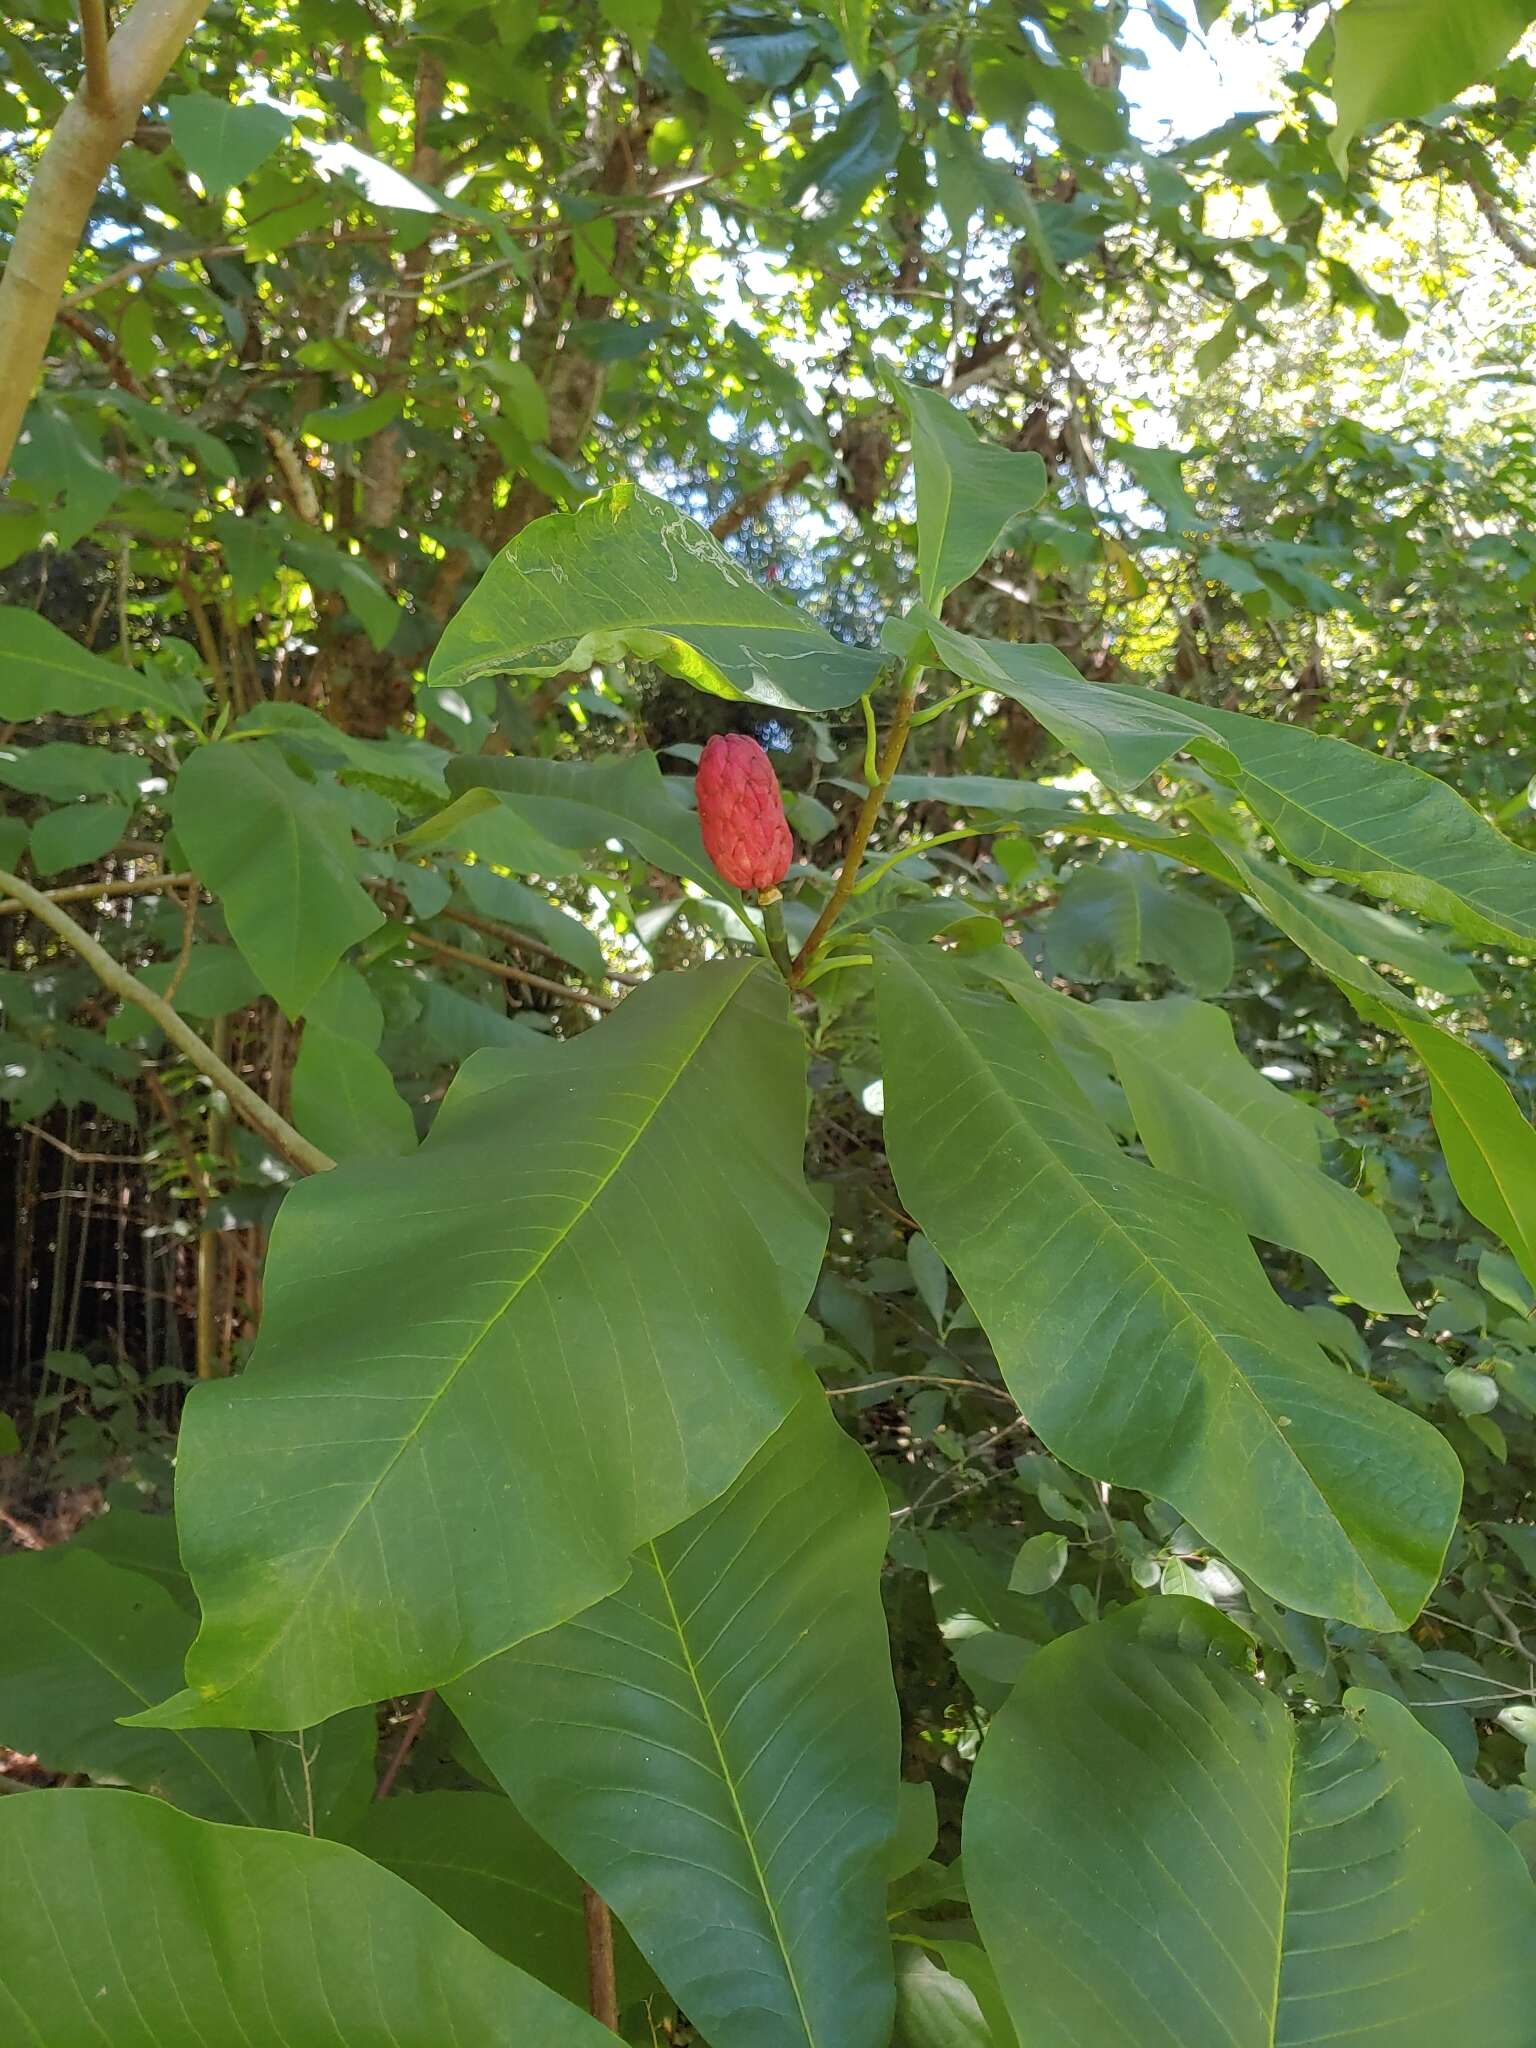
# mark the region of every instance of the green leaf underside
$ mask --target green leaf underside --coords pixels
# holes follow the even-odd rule
[[[1476,0],[1469,6],[1447,6],[1444,0],[1349,0],[1336,17],[1332,84],[1338,120],[1329,146],[1341,170],[1347,167],[1349,143],[1365,130],[1390,121],[1428,114],[1496,67],[1536,15],[1536,0]]]
[[[210,1819],[261,1822],[268,1814],[250,1737],[232,1730],[178,1731],[122,1727],[117,1717],[144,1709],[175,1683],[195,1628],[191,1619],[156,1581],[72,1544],[0,1559],[0,1744],[37,1757],[46,1769],[115,1779]]]
[[[1039,1025],[1016,1006],[968,991],[937,956],[930,962],[883,943],[879,978],[888,1148],[903,1200],[955,1275],[992,1341],[1006,1380],[1033,1428],[1064,1461],[1100,1479],[1149,1491],[1175,1504],[1211,1544],[1285,1605],[1391,1629],[1410,1621],[1434,1584],[1459,1504],[1460,1467],[1439,1434],[1335,1369],[1273,1292],[1238,1222],[1197,1190],[1125,1155],[1092,1111]]]
[[[35,611],[9,606],[0,607],[0,719],[22,721],[55,712],[74,718],[109,709],[148,712],[191,722],[202,704],[202,689],[197,683],[172,683],[152,673],[146,674],[88,651]]]
[[[498,556],[442,636],[429,668],[428,685],[460,689],[480,676],[511,673],[556,674],[628,651],[656,662],[668,672],[713,693],[791,709],[822,710],[848,704],[869,689],[882,663],[877,653],[844,646],[792,607],[760,590],[702,527],[666,502],[624,484],[570,512],[550,515],[530,525]]]
[[[971,1903],[1012,2014],[1030,2048],[1098,2048],[1111,2040],[1148,2048],[1309,2048],[1371,2042],[1426,2048],[1461,2039],[1483,2048],[1525,2048],[1536,1994],[1536,1894],[1516,1850],[1468,1798],[1451,1759],[1399,1703],[1374,1692],[1350,1692],[1343,1711],[1294,1724],[1276,1696],[1216,1659],[1165,1646],[1145,1632],[1195,1603],[1165,1597],[1058,1640],[1032,1659],[986,1737],[968,1795],[963,1849]]]
[[[586,762],[557,762],[517,756],[481,757],[450,763],[447,780],[457,799],[486,796],[529,835],[528,872],[567,873],[582,857],[616,838],[649,864],[699,883],[710,895],[738,901],[736,892],[724,883],[705,854],[696,815],[669,793],[654,753],[640,752],[617,759]],[[472,824],[463,837],[474,838]],[[498,859],[498,865],[521,864]]]
[[[1536,1286],[1536,1132],[1502,1077],[1476,1049],[1437,1024],[1345,948],[1332,932],[1309,915],[1312,898],[1303,892],[1276,889],[1267,867],[1238,855],[1243,883],[1261,909],[1318,965],[1334,979],[1363,1017],[1404,1037],[1414,1049],[1431,1080],[1432,1115],[1452,1182],[1467,1209],[1508,1244],[1529,1280]]]
[[[346,1832],[347,1843],[414,1886],[488,1947],[575,2003],[584,2004],[588,1995],[586,1934],[581,1880],[506,1798],[488,1791],[428,1791],[371,1803]],[[615,1926],[620,2007],[641,1996],[653,1981],[620,1926]]]
[[[1413,1308],[1397,1277],[1398,1241],[1384,1214],[1322,1171],[1322,1142],[1330,1130],[1322,1114],[1291,1098],[1257,1072],[1237,1049],[1230,1017],[1213,1006],[1175,998],[1147,1004],[1099,1003],[1088,1012],[1088,1026],[1099,1033],[1130,1103],[1139,1134],[1155,1167],[1197,1184],[1254,1235],[1311,1256],[1349,1297],[1378,1313],[1409,1314]]]
[[[803,1045],[768,970],[740,961],[653,981],[600,1027],[556,1048],[535,1041],[496,1048],[495,1086],[478,1087],[471,1059],[421,1150],[408,1158],[371,1160],[304,1182],[287,1198],[272,1235],[262,1336],[242,1377],[195,1390],[182,1428],[177,1484],[182,1551],[205,1613],[184,1692],[150,1717],[156,1725],[307,1726],[348,1705],[442,1683],[615,1590],[637,1546],[719,1495],[784,1417],[801,1387],[789,1342],[816,1275],[826,1226],[800,1175],[806,1105]]]
[[[1231,930],[1221,910],[1199,897],[1165,884],[1152,861],[1140,853],[1115,852],[1090,867],[1078,868],[1064,885],[1046,926],[1046,947],[1057,970],[1068,979],[1090,981],[1122,977],[1140,963],[1162,964],[1197,994],[1216,994],[1231,983],[1234,963]]]
[[[576,2008],[485,1948],[418,1892],[346,1846],[301,1834],[215,1825],[128,1792],[54,1789],[0,1803],[0,1917],[27,1937],[9,1942],[0,1993],[0,2034],[8,2041],[62,2048],[109,2043],[115,2048],[333,2048],[578,2048],[600,2048],[614,2038]]]
[[[345,811],[319,788],[298,778],[274,741],[263,739],[202,746],[190,756],[177,777],[171,802],[176,831],[196,872],[222,900],[233,940],[264,987],[291,1017],[303,1011],[347,949],[378,928],[382,915],[357,878],[358,861]]]
[[[966,415],[937,391],[903,383],[899,389],[910,418],[916,483],[917,554],[922,601],[933,605],[982,565],[1013,518],[1031,508],[1044,495],[1046,470],[1039,454],[1016,452],[982,440]]]
[[[1053,650],[969,638],[922,616],[940,661],[956,675],[1019,701],[1100,779],[1111,787],[1131,788],[1185,749],[1231,784],[1299,867],[1349,881],[1484,942],[1526,948],[1536,939],[1536,856],[1515,847],[1453,789],[1418,768],[1306,730],[1178,700],[1138,685],[1088,684]]]
[[[807,1396],[724,1497],[640,1553],[626,1586],[589,1612],[474,1671],[449,1690],[450,1703],[518,1805],[619,1914],[674,1996],[716,2048],[886,2048],[894,1994],[884,1918],[884,1864],[894,1825],[899,1732],[878,1582],[888,1525],[886,1501],[864,1457],[832,1421],[819,1390]]]

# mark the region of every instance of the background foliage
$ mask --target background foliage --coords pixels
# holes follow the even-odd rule
[[[314,1980],[293,1980],[295,2040],[365,1911],[401,2038],[440,2039],[445,2004],[472,2038],[594,2039],[584,2004],[583,1879],[621,1916],[617,1985],[629,2038],[882,2046],[893,2037],[883,1925],[895,1935],[897,2042],[1304,2040],[1347,1993],[1304,1937],[1366,1854],[1393,1854],[1404,1899],[1453,1901],[1424,1938],[1359,1910],[1343,1940],[1405,1961],[1383,2039],[1441,2041],[1460,1954],[1477,1951],[1475,2039],[1518,2047],[1528,2005],[1536,1740],[1530,810],[1536,593],[1530,381],[1536,85],[1516,5],[1373,4],[729,5],[272,2],[211,8],[102,187],[0,506],[0,864],[52,893],[325,1160],[318,1176],[46,927],[0,904],[6,1370],[5,1855],[49,1868],[67,1917],[84,1862],[160,1899],[269,1887],[277,1950],[318,1926]],[[801,942],[851,842],[870,758],[860,692],[897,699],[880,623],[921,600],[939,658],[829,972],[791,1005],[756,958],[752,909],[709,868],[690,808],[692,763],[713,731],[749,731],[773,752],[798,842],[785,916]],[[1099,1231],[1100,1196],[1157,1270],[1179,1219],[1183,1294],[1211,1309],[1206,1389],[1261,1387],[1280,1450],[1262,1467],[1171,1374],[1105,1393],[1126,1328],[1074,1280]],[[1298,799],[1311,734],[1442,777],[1526,851],[1440,858],[1421,814],[1348,860]],[[80,65],[73,12],[35,5],[0,28],[8,232]],[[213,2039],[250,2000],[204,1921],[164,1922],[169,1975],[113,2039]],[[1262,111],[1157,134],[1149,85],[1207,38],[1234,63],[1264,48]],[[1252,1809],[1227,1850],[1253,1917],[1206,1941],[1233,1889],[1174,1814],[1136,1821],[1170,1784],[1195,1830],[1224,1827],[1233,1756]],[[64,2042],[63,1954],[0,1995]],[[516,1548],[477,1518],[492,1473],[540,1542]],[[1320,1904],[1285,1894],[1283,1845],[1312,1830]],[[1154,690],[1104,731],[1076,676]],[[1000,1142],[1016,1186],[1050,1175],[1033,1210],[990,1200]],[[1363,1774],[1373,1792],[1353,1837],[1335,1787]],[[615,1837],[613,1800],[657,1830]],[[1040,1370],[1042,1327],[1076,1374]]]

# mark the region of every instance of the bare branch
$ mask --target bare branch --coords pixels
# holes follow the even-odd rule
[[[1536,242],[1529,239],[1518,230],[1502,211],[1494,197],[1475,182],[1468,182],[1476,204],[1497,240],[1525,266],[1536,270]]]
[[[586,989],[578,989],[412,930],[404,934],[410,944],[507,981],[544,992],[604,1013],[617,1007],[615,1000]]]
[[[82,958],[108,990],[143,1009],[187,1058],[221,1089],[238,1114],[296,1166],[307,1172],[330,1170],[336,1162],[305,1139],[234,1072],[170,1005],[122,966],[54,900],[20,878],[0,868],[0,886]]]

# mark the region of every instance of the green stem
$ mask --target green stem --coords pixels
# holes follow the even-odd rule
[[[16,876],[0,868],[0,890],[16,900],[82,958],[109,990],[146,1012],[180,1051],[223,1091],[233,1109],[296,1166],[307,1173],[329,1170],[336,1162],[305,1139],[233,1071],[169,1004],[123,967],[53,899]]]
[[[857,881],[852,894],[856,896],[872,888],[894,867],[905,860],[947,843],[984,836],[991,838],[1006,836],[1019,830],[1018,826],[990,827],[983,830],[973,825],[929,837],[898,850]]]
[[[760,892],[758,902],[763,914],[763,931],[770,956],[787,982],[792,978],[793,966],[783,915],[783,899],[777,888]]]
[[[854,891],[862,859],[886,793],[900,762],[911,726],[925,664],[916,653],[907,660],[902,671],[895,713],[872,780],[857,816],[842,867],[827,902],[794,961],[792,971],[794,985],[801,985],[830,928]]]

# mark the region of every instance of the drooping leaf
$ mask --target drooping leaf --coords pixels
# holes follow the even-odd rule
[[[141,1512],[115,1506],[87,1521],[70,1542],[72,1551],[89,1550],[111,1564],[149,1576],[178,1606],[195,1617],[196,1603],[180,1561],[174,1522],[169,1515]]]
[[[367,438],[393,423],[403,410],[404,396],[398,389],[388,389],[372,395],[317,409],[307,414],[303,422],[303,432],[332,443],[345,445]]]
[[[534,521],[498,556],[440,639],[427,675],[431,687],[460,689],[482,675],[551,675],[633,653],[714,694],[812,711],[850,703],[869,688],[881,664],[878,654],[841,645],[792,607],[762,591],[701,527],[679,510],[628,485],[622,485],[574,510]]]
[[[0,748],[0,784],[41,796],[58,803],[81,797],[112,797],[125,804],[136,802],[140,780],[148,771],[143,757],[74,742],[54,741],[28,746],[8,744]]]
[[[739,961],[651,982],[599,1028],[560,1046],[524,1037],[489,1054],[495,1085],[478,1086],[472,1060],[416,1155],[340,1168],[292,1190],[273,1228],[262,1335],[243,1375],[194,1390],[178,1450],[177,1502],[183,1554],[205,1612],[183,1694],[156,1713],[163,1725],[307,1726],[346,1706],[440,1683],[601,1599],[625,1578],[634,1549],[722,1492],[789,1409],[801,1385],[788,1348],[818,1266],[826,1219],[800,1179],[806,1097],[802,1046],[768,970]]]
[[[156,672],[143,673],[87,651],[34,610],[4,605],[0,610],[0,719],[24,721],[53,712],[76,717],[104,710],[143,711],[195,724],[202,704],[202,688],[193,682],[175,682]]]
[[[581,1880],[506,1798],[491,1792],[431,1791],[372,1803],[343,1837],[361,1852],[410,1883],[488,1947],[573,2002],[584,2004],[587,1996],[587,1951]],[[653,1980],[621,1928],[615,1927],[620,2007],[640,1995]]]
[[[1142,853],[1116,853],[1072,873],[1043,927],[1053,967],[1067,979],[1090,982],[1124,977],[1142,962],[1167,966],[1184,985],[1202,994],[1216,994],[1229,985],[1234,969],[1230,926],[1214,905],[1164,884],[1153,861]]]
[[[1536,16],[1534,0],[1469,0],[1469,4],[1448,6],[1441,0],[1347,0],[1334,22],[1333,92],[1337,117],[1329,148],[1341,170],[1347,169],[1349,143],[1368,128],[1430,112],[1492,72]]]
[[[358,971],[344,963],[337,966],[308,1007],[291,1085],[293,1117],[301,1133],[337,1160],[412,1152],[417,1141],[414,1119],[377,1050],[383,1033],[383,1011]]]
[[[39,817],[32,826],[30,850],[34,867],[40,876],[51,877],[70,869],[94,863],[117,844],[129,819],[129,810],[124,804],[108,799],[62,806]]]
[[[917,1924],[896,1936],[897,2016],[892,2048],[1017,2048],[1017,2038],[1004,2008],[993,1965],[978,1941],[957,1938],[952,1923],[940,1922],[941,1932],[929,1933]]]
[[[1456,1513],[1461,1480],[1449,1448],[1435,1432],[1334,1368],[1272,1291],[1239,1224],[1196,1190],[1126,1156],[1094,1113],[1037,1022],[1013,1006],[973,993],[944,965],[881,943],[880,1000],[888,1149],[904,1202],[950,1266],[992,1341],[1010,1389],[1046,1445],[1079,1470],[1169,1499],[1224,1556],[1286,1605],[1392,1629],[1411,1620],[1434,1583]]]
[[[476,913],[536,938],[595,985],[603,979],[607,965],[597,935],[568,910],[552,902],[540,892],[479,862],[456,870],[456,879]]]
[[[305,705],[280,700],[264,702],[234,720],[231,731],[271,737],[315,765],[337,768],[348,782],[386,795],[406,811],[425,810],[445,800],[447,788],[442,772],[448,757],[446,750],[417,739],[397,735],[372,739],[348,732]]]
[[[1536,940],[1536,856],[1514,846],[1451,787],[1411,765],[1305,729],[1172,698],[1139,685],[1089,684],[1054,650],[969,638],[924,615],[921,621],[942,663],[964,679],[1018,700],[1099,778],[1114,787],[1132,787],[1182,750],[1232,784],[1297,865],[1346,880],[1448,924],[1476,940],[1526,949]]]
[[[1113,2040],[1154,2048],[1314,2048],[1324,2043],[1380,2041],[1396,2048],[1437,2048],[1459,2036],[1487,2048],[1524,2048],[1536,1986],[1536,1891],[1516,1849],[1472,1802],[1450,1757],[1398,1702],[1370,1690],[1347,1693],[1343,1710],[1294,1723],[1278,1697],[1222,1661],[1242,1656],[1242,1637],[1195,1602],[1160,1597],[1050,1643],[1029,1665],[988,1731],[967,1798],[963,1851],[972,1907],[1015,2023],[1032,2048],[1083,2048]]]
[[[213,1825],[132,1793],[68,1789],[0,1801],[0,1917],[29,1936],[10,1945],[0,1995],[0,2023],[8,2039],[65,2045],[110,2042],[113,2048],[209,2048],[215,2043],[346,2044],[346,2048],[440,2048],[453,2039],[485,2048],[600,2048],[614,2038],[582,2012],[482,1946],[420,1893],[346,1846],[302,1834]]]
[[[186,164],[210,194],[219,194],[243,182],[283,141],[293,125],[291,116],[277,107],[255,101],[235,104],[198,91],[177,95],[169,101],[170,139]]]
[[[292,535],[284,541],[283,558],[302,571],[313,584],[339,594],[363,628],[376,652],[391,645],[405,615],[396,599],[362,559],[332,541],[311,536],[303,539]]]
[[[824,15],[835,25],[841,38],[848,62],[856,77],[863,78],[869,62],[871,15],[871,0],[814,0],[815,10]]]
[[[1536,1286],[1536,1131],[1499,1074],[1474,1048],[1420,1015],[1394,1010],[1389,1022],[1413,1045],[1430,1077],[1433,1122],[1457,1192],[1467,1209],[1507,1244],[1529,1281]]]
[[[266,1818],[266,1803],[249,1735],[231,1730],[175,1731],[120,1727],[117,1716],[142,1710],[176,1682],[194,1623],[153,1578],[120,1567],[90,1550],[68,1545],[0,1558],[0,1744],[38,1757],[45,1768],[122,1782],[211,1819],[258,1823]]]
[[[1200,1186],[1251,1235],[1291,1247],[1314,1259],[1349,1298],[1379,1313],[1408,1314],[1413,1309],[1397,1277],[1398,1243],[1384,1214],[1322,1171],[1323,1144],[1331,1129],[1321,1113],[1288,1097],[1238,1052],[1229,1016],[1213,1006],[1173,998],[1153,1003],[1099,1003],[1089,1011],[1089,1021],[1113,1061],[1147,1153],[1155,1167]]]
[[[898,1734],[878,1576],[889,1523],[884,1499],[863,1456],[830,1419],[820,1389],[808,1394],[722,1498],[640,1552],[630,1581],[601,1604],[471,1673],[449,1690],[450,1703],[517,1804],[619,1914],[675,1998],[719,2048],[886,2048],[891,2022],[891,1961],[883,1909],[885,1851],[893,1830]]]
[[[1411,1044],[1431,1078],[1432,1113],[1450,1176],[1467,1208],[1507,1243],[1529,1280],[1536,1285],[1536,1132],[1501,1076],[1476,1049],[1435,1022],[1348,950],[1329,928],[1310,916],[1312,897],[1306,891],[1278,889],[1268,866],[1234,851],[1244,884],[1264,912],[1340,986],[1359,1013],[1371,1022],[1399,1033]]]
[[[899,388],[911,422],[916,487],[917,553],[921,593],[925,604],[936,605],[985,561],[1014,517],[1034,506],[1045,490],[1046,472],[1039,454],[1012,451],[981,439],[967,416],[936,390],[903,383]]]
[[[216,743],[196,750],[184,764],[173,788],[172,809],[177,833],[195,870],[223,902],[232,937],[263,985],[292,1017],[303,1011],[347,949],[377,928],[383,917],[358,880],[358,860],[344,812],[320,790],[297,777],[273,740]]]
[[[901,108],[885,77],[877,74],[853,97],[832,127],[815,139],[792,166],[784,188],[784,199],[818,228],[833,228],[851,219],[895,164],[903,139]]]
[[[619,839],[639,857],[666,872],[695,880],[712,895],[734,900],[736,892],[722,880],[705,854],[696,815],[669,793],[654,754],[642,751],[616,758],[576,762],[548,761],[529,756],[481,756],[454,760],[448,770],[449,785],[458,797],[482,801],[506,814],[526,836],[528,872],[562,873],[610,839]],[[571,858],[550,864],[550,847]],[[432,835],[433,820],[425,832],[411,835],[413,840]]]
[[[1299,906],[1310,921],[1331,931],[1340,942],[1362,957],[1383,962],[1423,986],[1448,995],[1475,994],[1479,986],[1476,974],[1465,962],[1457,959],[1436,939],[1375,906],[1359,903],[1336,891],[1302,887],[1275,864],[1264,863],[1272,889],[1301,901]]]

